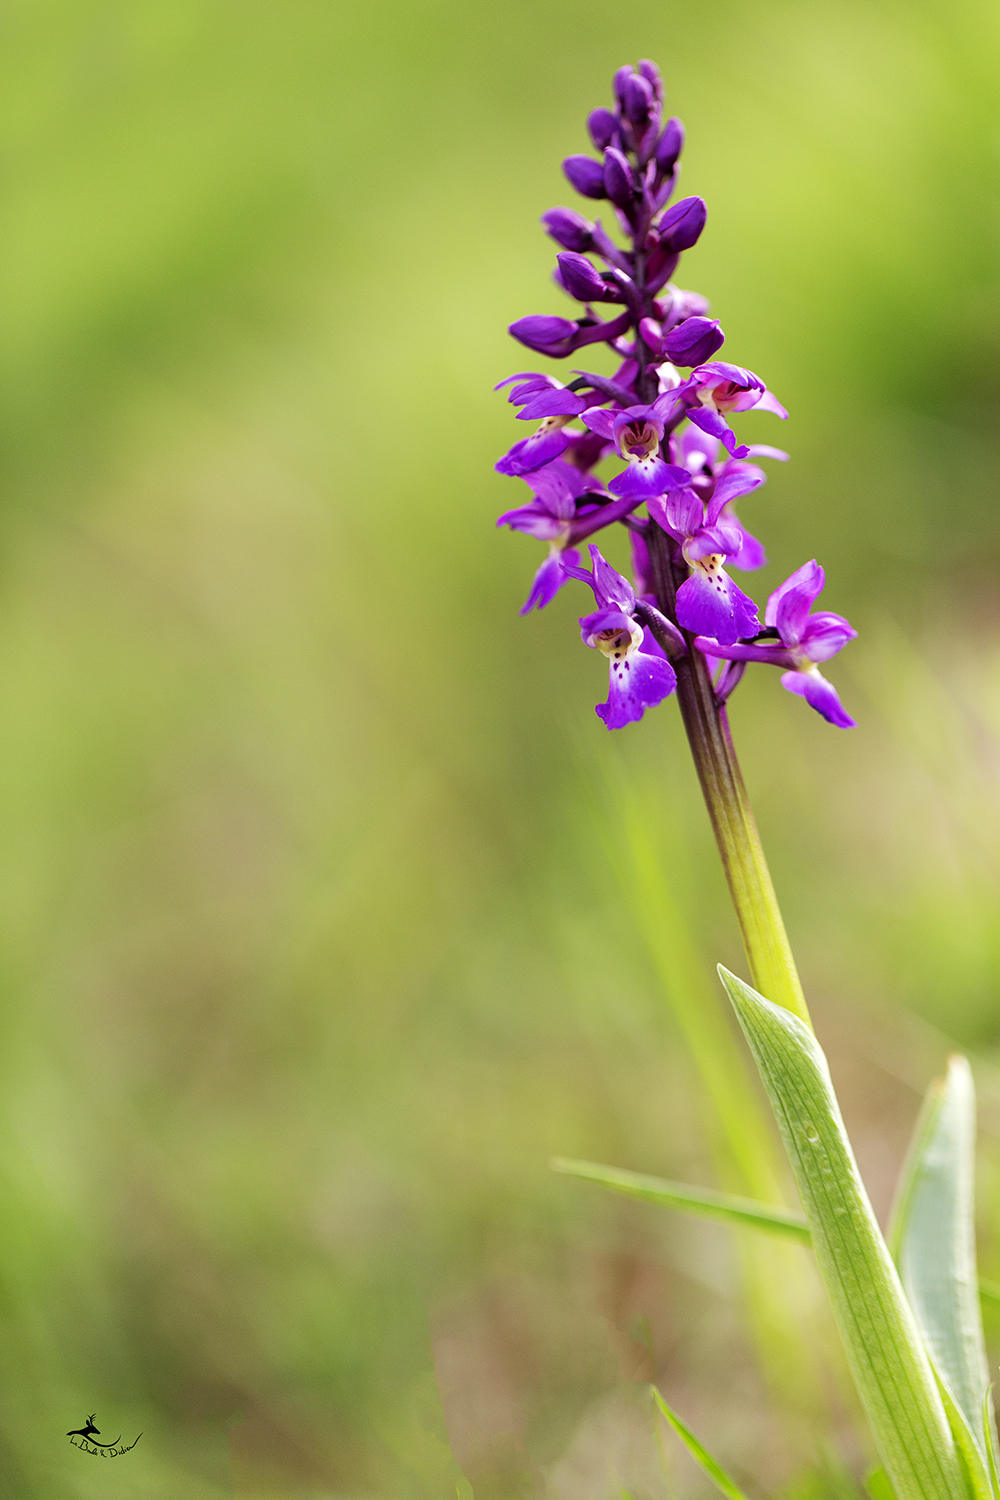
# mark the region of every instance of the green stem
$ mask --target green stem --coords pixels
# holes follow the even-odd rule
[[[603,777],[615,811],[606,824],[607,860],[617,872],[623,903],[630,911],[645,945],[663,996],[704,1085],[706,1135],[721,1186],[729,1192],[780,1204],[786,1183],[775,1139],[761,1099],[747,1070],[751,1062],[735,1036],[721,990],[710,984],[676,885],[681,878],[674,846],[660,844],[665,830],[653,831],[649,803],[657,798],[652,786],[636,783],[634,766],[625,774],[610,745]],[[795,1247],[760,1242],[738,1233],[736,1245],[754,1339],[764,1374],[781,1408],[803,1423],[794,1442],[821,1419],[826,1407],[816,1361],[828,1362],[830,1350],[816,1322],[816,1298],[811,1269]]]
[[[706,660],[691,644],[687,656],[675,660],[678,699],[693,758],[723,864],[755,990],[811,1025],[805,999],[731,737],[725,708],[718,705]],[[674,619],[675,583],[668,539],[660,527],[650,525],[647,538],[653,582],[661,610]]]

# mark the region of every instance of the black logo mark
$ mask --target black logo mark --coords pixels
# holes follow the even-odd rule
[[[130,1445],[121,1445],[121,1435],[112,1443],[98,1443],[93,1441],[93,1434],[100,1435],[100,1429],[94,1425],[94,1413],[88,1416],[85,1428],[73,1430],[67,1433],[72,1445],[93,1456],[114,1457],[130,1451],[135,1446],[142,1434],[141,1432]],[[82,1442],[74,1442],[74,1438],[80,1438]]]

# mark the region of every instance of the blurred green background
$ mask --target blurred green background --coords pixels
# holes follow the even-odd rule
[[[657,58],[689,135],[682,186],[708,198],[709,228],[677,278],[711,297],[733,359],[762,372],[793,416],[744,418],[741,435],[790,447],[794,460],[742,509],[772,557],[756,598],[813,555],[828,568],[827,606],[849,614],[861,635],[830,672],[861,728],[836,733],[761,670],[734,699],[734,729],[804,979],[877,1209],[883,1216],[920,1093],[954,1041],[972,1050],[983,1105],[982,1270],[1000,1276],[1000,275],[1000,11],[988,0],[868,0],[691,7],[314,0],[9,0],[0,14],[0,994],[0,1441],[0,1497],[239,1497],[388,1500],[620,1499],[703,1495],[705,1482],[669,1442],[658,1453],[640,1384],[654,1377],[710,1446],[755,1488],[838,1494],[867,1461],[863,1435],[834,1391],[804,1459],[744,1310],[739,1249],[727,1230],[607,1197],[548,1172],[553,1152],[705,1182],[724,1176],[716,1126],[670,1003],[671,957],[644,939],[618,813],[629,804],[692,938],[708,1006],[714,961],[743,966],[673,704],[614,738],[595,719],[604,668],[579,642],[572,589],[541,617],[517,618],[539,548],[492,526],[519,487],[491,467],[517,434],[494,382],[527,363],[504,329],[515,316],[563,309],[537,215],[572,198],[559,170],[622,61]],[[61,1436],[93,1410],[104,1434],[143,1440],[115,1463],[88,1459]]]

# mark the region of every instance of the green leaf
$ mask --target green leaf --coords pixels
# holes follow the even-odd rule
[[[936,1371],[965,1419],[965,1426],[986,1461],[987,1451],[981,1432],[984,1394],[989,1382],[976,1273],[974,1226],[974,1173],[975,1097],[970,1067],[964,1056],[951,1056],[946,1078],[931,1085],[916,1126],[893,1212],[889,1240],[907,1297]]]
[[[791,1013],[770,1003],[721,966],[719,970],[756,1060],[778,1122],[812,1234],[818,1262],[858,1390],[885,1470],[898,1500],[968,1500],[968,1485],[930,1363],[856,1166],[822,1051],[811,1031]]]
[[[980,1278],[978,1285],[980,1298],[991,1303],[1000,1303],[1000,1284],[988,1279]]]
[[[622,1194],[704,1216],[745,1225],[795,1239],[801,1243],[810,1244],[811,1236],[807,1221],[802,1215],[789,1210],[707,1188],[702,1188],[579,1160],[556,1158],[550,1163],[553,1170],[590,1181]]]
[[[717,1487],[730,1500],[747,1500],[743,1493],[687,1427],[676,1413],[666,1404],[655,1386],[651,1388],[654,1400],[662,1414],[677,1434],[691,1455]]]

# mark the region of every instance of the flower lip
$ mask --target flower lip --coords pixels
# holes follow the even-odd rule
[[[632,638],[631,633],[619,632],[611,629],[599,632],[593,638],[598,648],[605,654],[619,659],[632,644]]]
[[[642,422],[636,421],[625,424],[619,429],[618,440],[622,456],[630,458],[645,458],[655,453],[660,441],[661,434],[653,423],[647,420]]]
[[[581,635],[584,643],[608,656],[618,660],[638,647],[642,643],[643,627],[631,617],[617,609],[601,609],[580,619]]]

